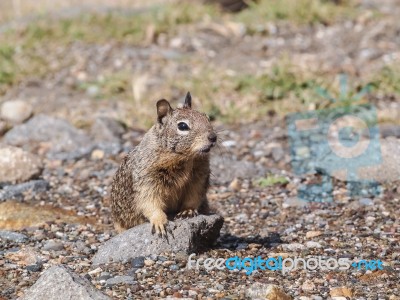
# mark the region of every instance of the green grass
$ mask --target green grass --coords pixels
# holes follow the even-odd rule
[[[31,75],[40,76],[49,72],[50,59],[54,59],[52,52],[53,47],[65,47],[70,44],[79,41],[86,43],[101,44],[114,42],[129,45],[136,45],[153,42],[161,34],[173,35],[181,25],[189,24],[211,19],[241,21],[250,29],[265,24],[269,21],[288,20],[298,23],[331,23],[339,16],[348,16],[354,12],[354,6],[345,1],[343,5],[336,5],[327,0],[262,0],[257,3],[252,3],[249,9],[235,15],[225,15],[215,6],[184,2],[162,5],[158,8],[146,12],[126,14],[118,12],[103,14],[87,14],[69,19],[56,20],[44,17],[24,27],[4,33],[0,37],[0,95],[4,93],[7,88],[17,83],[24,78]],[[264,89],[264,98],[276,98],[283,97],[287,91],[291,89],[290,82],[284,86],[279,82],[281,88]],[[43,57],[43,52],[49,53],[49,57]],[[278,73],[276,77],[282,76]],[[215,107],[214,112],[218,113]]]
[[[286,98],[292,93],[297,97],[304,99],[303,91],[316,88],[318,85],[317,81],[313,79],[306,79],[302,74],[297,74],[289,67],[284,63],[278,63],[272,67],[270,72],[256,76],[250,74],[241,76],[236,79],[236,90],[243,93],[256,92],[259,94],[259,98],[261,102],[265,102],[278,100]]]
[[[124,14],[120,12],[111,12],[103,14],[86,14],[70,19],[53,20],[46,18],[36,21],[19,32],[19,38],[24,40],[27,45],[36,44],[43,41],[52,41],[62,44],[78,41],[83,41],[89,43],[106,43],[116,41],[134,45],[142,43],[145,38],[148,27],[153,27],[155,36],[164,33],[173,33],[180,25],[197,22],[206,16],[213,16],[218,14],[218,10],[212,6],[185,3],[163,5],[156,9],[138,13]]]
[[[265,29],[266,22],[285,20],[288,20],[298,25],[311,24],[331,24],[339,20],[354,18],[357,14],[356,7],[353,1],[344,1],[340,4],[336,4],[332,1],[326,0],[261,0],[257,2],[250,2],[250,9],[242,11],[236,18],[239,21],[243,22],[249,27],[249,31],[254,33],[266,30]]]
[[[277,185],[281,185],[285,184],[289,182],[287,178],[282,176],[272,175],[268,175],[267,177],[263,177],[256,180],[255,179],[255,184],[260,187],[267,187]]]
[[[98,99],[111,99],[115,97],[121,97],[126,98],[131,97],[130,91],[131,81],[132,75],[128,72],[116,72],[118,73],[109,74],[102,76],[95,80],[83,82],[78,85],[77,88],[90,94],[92,93],[92,96]]]
[[[340,75],[334,74],[325,74],[307,73],[297,69],[285,60],[278,60],[275,65],[264,73],[256,75],[239,73],[229,76],[223,70],[209,67],[194,75],[189,80],[185,77],[174,78],[166,85],[177,90],[183,95],[189,89],[193,95],[201,99],[201,109],[209,114],[212,118],[217,119],[225,123],[236,123],[240,120],[245,120],[249,122],[265,118],[269,112],[273,111],[280,116],[284,116],[290,113],[317,109],[338,108],[343,108],[367,103],[368,98],[366,93],[357,98],[357,94],[369,85],[369,93],[373,95],[379,93],[387,95],[395,94],[400,95],[400,73],[396,67],[385,67],[372,78],[374,79],[367,82],[367,78],[358,78],[348,77],[346,95],[341,95]],[[328,95],[324,96],[320,90],[325,90]],[[335,101],[328,100],[331,96]]]
[[[27,76],[34,75],[38,77],[48,73],[51,60],[58,59],[54,53],[54,48],[65,48],[72,43],[81,42],[92,44],[121,43],[128,45],[137,45],[152,42],[152,40],[148,41],[148,33],[153,32],[151,39],[156,39],[161,34],[174,34],[181,25],[197,22],[205,18],[210,18],[219,14],[218,8],[211,6],[184,2],[177,4],[168,4],[146,12],[131,14],[112,13],[102,14],[88,14],[70,19],[57,20],[45,18],[35,21],[25,27],[11,30],[0,35],[0,95],[4,93],[8,87],[14,85]],[[49,53],[48,57],[42,54]]]
[[[323,87],[329,90],[332,88],[332,79],[329,75],[315,74],[317,73],[310,74],[296,68],[285,60],[278,60],[275,65],[264,73],[256,75],[250,74],[239,75],[235,80],[235,92],[239,93],[242,97],[249,94],[253,95],[257,100],[254,104],[253,109],[265,116],[269,111],[273,111],[280,115],[284,115],[291,112],[313,108],[320,108],[326,101],[319,96],[316,91],[319,87]]]
[[[377,92],[386,94],[390,94],[400,96],[400,67],[393,65],[385,67],[373,77],[371,84],[372,84]]]
[[[0,46],[0,86],[10,84],[15,76],[16,68],[16,66],[14,62],[14,56],[15,52],[14,48],[8,45],[2,45],[4,46]]]
[[[163,5],[156,9],[138,14],[122,14],[117,12],[104,14],[88,14],[68,19],[57,20],[45,18],[33,22],[26,26],[0,34],[0,95],[4,94],[8,89],[30,76],[40,78],[53,73],[59,68],[76,64],[74,56],[63,56],[68,47],[75,43],[98,45],[111,44],[129,46],[144,45],[154,42],[161,35],[174,36],[185,25],[210,20],[218,22],[233,21],[244,23],[250,34],[263,34],[268,22],[288,22],[296,26],[308,24],[329,24],[357,16],[357,8],[351,0],[344,0],[339,6],[328,0],[261,0],[256,3],[251,3],[250,8],[237,14],[224,14],[217,7],[185,2]],[[285,60],[278,58],[276,64],[262,74],[250,74],[240,73],[227,75],[226,70],[210,65],[205,66],[203,61],[199,61],[194,57],[183,58],[182,64],[198,70],[190,72],[178,72],[173,78],[167,79],[153,91],[149,91],[145,96],[146,100],[137,100],[136,107],[148,107],[148,99],[156,100],[161,94],[168,98],[178,93],[183,95],[189,90],[201,103],[196,103],[196,108],[205,111],[213,118],[226,123],[236,123],[240,120],[251,121],[265,117],[269,111],[273,111],[281,115],[296,111],[329,107],[330,103],[321,97],[315,92],[318,87],[322,87],[334,93],[338,91],[334,75],[318,74],[308,74],[297,70]],[[96,91],[93,96],[99,99],[111,99],[132,100],[132,72],[127,65],[116,73],[99,74],[98,78],[91,78],[79,84],[76,88],[89,93]],[[391,94],[400,92],[400,74],[394,67],[387,67],[370,80],[376,90]],[[152,120],[154,111],[135,111],[136,114]],[[362,82],[356,82],[355,86],[362,86]]]
[[[153,28],[155,37],[162,33],[173,33],[179,25],[191,23],[199,21],[205,14],[212,14],[212,9],[207,6],[200,6],[202,9],[197,8],[198,14],[191,12],[192,7],[188,4],[183,3],[181,6],[174,6],[168,5],[160,9],[139,14],[127,15],[122,15],[119,13],[111,13],[104,15],[86,15],[73,20],[64,20],[50,33],[57,38],[64,38],[68,40],[80,40],[91,43],[99,43],[117,41],[132,45],[139,44],[145,39],[146,32],[151,25]]]

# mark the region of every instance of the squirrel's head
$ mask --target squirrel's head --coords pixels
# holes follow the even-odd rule
[[[217,136],[213,128],[207,115],[192,109],[191,106],[191,94],[188,92],[185,99],[183,107],[181,108],[172,109],[168,101],[164,99],[157,101],[157,123],[155,127],[158,136],[162,146],[172,152],[190,157],[201,155],[207,155],[217,142]]]

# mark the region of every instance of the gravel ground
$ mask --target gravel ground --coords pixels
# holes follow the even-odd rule
[[[331,203],[306,203],[296,200],[296,189],[302,180],[287,171],[277,171],[265,166],[265,172],[287,178],[287,183],[264,187],[257,186],[252,178],[244,179],[237,178],[227,183],[223,172],[237,172],[229,167],[219,174],[214,174],[209,196],[211,202],[225,219],[221,235],[214,247],[198,256],[203,258],[256,257],[305,257],[309,256],[344,257],[357,261],[363,259],[379,259],[384,262],[384,270],[372,272],[363,270],[333,271],[326,272],[297,270],[284,275],[277,271],[256,271],[249,275],[235,271],[187,270],[186,265],[188,257],[185,253],[169,253],[123,264],[114,264],[97,267],[91,267],[91,258],[101,244],[116,234],[111,225],[107,191],[120,156],[100,159],[93,158],[61,163],[48,161],[42,178],[51,184],[47,192],[24,193],[22,204],[38,205],[35,209],[39,212],[43,204],[72,210],[78,215],[88,217],[92,223],[72,225],[65,216],[42,224],[17,231],[27,237],[22,240],[2,240],[1,276],[2,296],[6,298],[14,298],[35,282],[41,271],[55,264],[65,264],[92,282],[95,286],[114,298],[123,299],[132,299],[173,296],[201,299],[227,298],[232,299],[245,298],[246,290],[254,283],[277,284],[293,297],[318,297],[327,298],[336,287],[345,287],[354,298],[377,299],[395,299],[400,293],[398,284],[399,274],[399,226],[396,214],[400,204],[400,190],[396,182],[385,185],[385,191],[381,197],[356,199],[348,198],[344,182],[335,183],[335,201]],[[240,157],[239,149],[243,149],[242,144],[251,143],[235,130],[230,139],[236,145],[225,150],[225,155]],[[242,173],[253,172],[252,165],[245,165]],[[257,165],[266,165],[260,160],[251,155]],[[258,124],[252,124],[252,135],[257,135],[254,128]]]

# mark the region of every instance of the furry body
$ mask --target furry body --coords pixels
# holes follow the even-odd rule
[[[112,211],[115,227],[119,232],[148,221],[152,224],[155,231],[164,235],[168,215],[174,215],[178,217],[192,217],[198,213],[208,213],[208,205],[206,194],[208,188],[210,171],[209,160],[209,151],[216,143],[216,135],[206,115],[191,109],[191,101],[190,94],[187,95],[184,108],[172,109],[166,100],[160,100],[157,104],[158,121],[145,135],[141,143],[126,156],[119,168],[114,178],[111,190],[111,199]]]

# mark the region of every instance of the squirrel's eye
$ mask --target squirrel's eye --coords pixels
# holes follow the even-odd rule
[[[179,122],[178,125],[178,129],[181,131],[187,131],[189,130],[189,126],[184,122]]]

